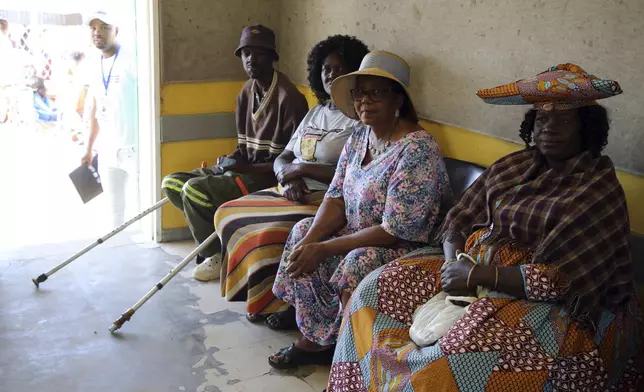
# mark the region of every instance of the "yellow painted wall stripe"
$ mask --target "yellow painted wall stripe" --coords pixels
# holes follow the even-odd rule
[[[313,92],[312,89],[307,86],[297,85],[298,90],[304,95],[310,108],[311,108],[318,104],[318,101]]]
[[[199,82],[168,84],[162,87],[162,115],[181,115],[228,112],[234,112],[236,105],[236,97],[245,82]],[[524,147],[519,144],[453,126],[422,120],[420,124],[436,138],[444,156],[471,162],[487,167],[500,158]],[[216,158],[233,150],[236,144],[236,139],[220,139],[216,140],[191,141],[162,144],[162,171],[163,175],[178,171],[188,171],[198,167],[201,160],[208,159],[214,162]],[[618,170],[617,175],[625,191],[630,213],[631,227],[634,232],[644,234],[644,177]],[[162,225],[164,229],[186,227],[182,214],[169,211],[171,207],[165,206],[162,214],[163,218]],[[316,105],[317,101],[310,88],[303,86],[297,88],[305,95],[310,106]]]
[[[163,85],[161,89],[161,116],[173,115],[200,114],[234,112],[236,108],[236,98],[244,83],[243,81],[234,81],[232,82],[204,82],[182,83],[171,83]]]
[[[210,166],[215,164],[218,157],[225,155],[233,151],[237,144],[237,138],[194,140],[188,141],[164,143],[161,146],[161,175],[164,176],[176,172],[187,172],[199,167],[204,160]],[[171,204],[166,204],[162,210],[162,228],[165,230],[183,228],[187,226],[183,213]]]
[[[178,115],[203,114],[235,112],[236,106],[236,99],[244,83],[243,81],[234,81],[232,82],[202,82],[180,83],[169,83],[162,86],[161,91],[161,116]],[[304,94],[310,107],[312,107],[317,104],[317,99],[310,88],[303,86],[298,86],[298,90]]]

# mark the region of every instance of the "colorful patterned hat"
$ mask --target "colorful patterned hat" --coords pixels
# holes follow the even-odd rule
[[[621,94],[622,90],[616,81],[600,79],[586,72],[581,67],[568,63],[555,66],[535,76],[493,88],[478,90],[477,95],[487,103],[499,105],[519,105],[532,104],[538,109],[549,110],[567,110],[597,104],[596,100],[610,97]]]

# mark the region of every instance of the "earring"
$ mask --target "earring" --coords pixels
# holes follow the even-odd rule
[[[395,112],[395,116],[396,118],[400,117],[400,111],[398,108]]]

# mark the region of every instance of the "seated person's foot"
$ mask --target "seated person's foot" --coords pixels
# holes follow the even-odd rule
[[[329,365],[332,363],[335,347],[335,345],[327,346],[321,346],[308,340],[302,337],[289,346],[281,349],[277,352],[269,357],[268,361],[271,366],[278,369],[289,369],[296,368],[300,366],[311,365]]]
[[[266,324],[270,329],[277,330],[284,330],[297,329],[296,315],[295,308],[289,305],[289,308],[285,311],[269,315],[266,319]]]
[[[215,254],[214,256],[206,258],[202,263],[198,264],[193,271],[193,278],[199,281],[205,282],[210,281],[219,280],[220,276],[222,263],[220,254]]]
[[[262,314],[258,313],[247,313],[246,317],[248,321],[252,323],[257,323],[266,320],[269,315]]]

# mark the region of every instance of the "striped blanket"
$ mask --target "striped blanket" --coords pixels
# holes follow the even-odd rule
[[[222,295],[229,301],[246,301],[248,314],[268,314],[286,310],[287,304],[275,298],[272,292],[272,288],[286,241],[293,226],[302,219],[314,216],[324,196],[324,191],[315,192],[307,196],[306,204],[294,203],[281,196],[278,188],[270,188],[223,204],[217,211],[215,218],[215,226],[222,245],[222,260],[223,264],[221,282]]]

